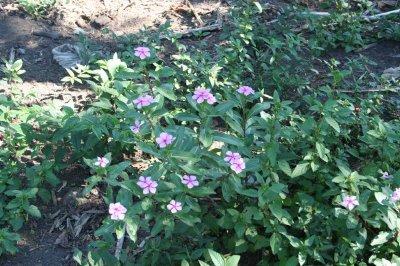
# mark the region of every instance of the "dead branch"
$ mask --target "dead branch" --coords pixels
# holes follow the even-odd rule
[[[115,254],[114,255],[117,260],[119,260],[120,255],[123,245],[126,232],[126,223],[125,223],[122,230],[123,230],[123,234],[121,238],[118,239],[116,246]]]
[[[372,92],[393,92],[400,91],[400,87],[393,87],[395,88],[383,89],[374,89],[358,90],[336,90],[337,92],[344,93],[355,93]]]
[[[387,11],[389,12],[384,12],[379,14],[367,16],[365,15],[361,16],[362,19],[372,21],[380,19],[381,17],[385,17],[390,15],[400,13],[400,9],[396,9],[398,10]],[[304,12],[301,14],[305,15],[308,14],[316,16],[329,16],[332,14],[328,12],[324,12],[312,11],[310,12]]]
[[[188,5],[192,12],[195,17],[199,23],[200,25],[204,25],[204,23],[200,16],[199,15],[196,11],[194,7],[190,1],[191,0],[186,0],[186,5]]]

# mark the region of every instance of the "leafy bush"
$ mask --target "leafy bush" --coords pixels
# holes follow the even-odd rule
[[[33,204],[38,196],[47,204],[52,197],[48,189],[48,184],[55,185],[60,182],[53,172],[62,168],[63,150],[47,142],[53,130],[57,128],[59,117],[65,115],[53,106],[42,107],[35,105],[27,107],[19,102],[24,99],[29,97],[11,86],[11,96],[0,95],[0,211],[0,225],[3,229],[0,233],[0,254],[6,252],[15,253],[17,249],[14,242],[18,239],[17,235],[9,230],[17,231],[22,227],[24,222],[29,220],[30,216],[40,218],[41,214],[37,206]],[[36,161],[37,165],[32,166]]]
[[[49,10],[53,8],[57,2],[57,0],[17,0],[18,3],[26,12],[35,17],[42,17],[46,15],[47,14]]]
[[[150,37],[146,43],[131,41],[131,51],[124,51],[110,59],[97,61],[97,67],[77,72],[92,76],[87,81],[98,95],[98,100],[82,114],[67,118],[65,124],[71,132],[61,129],[54,136],[72,142],[94,174],[86,180],[90,184],[83,192],[87,193],[95,186],[105,186],[105,201],[110,213],[96,233],[100,240],[93,242],[86,259],[78,258],[83,265],[116,265],[118,257],[123,264],[159,265],[194,264],[211,249],[230,254],[241,254],[241,263],[252,265],[271,265],[279,262],[283,265],[309,265],[318,263],[331,265],[378,264],[384,259],[395,261],[400,242],[398,235],[398,208],[400,125],[398,120],[383,120],[387,107],[379,94],[362,97],[350,97],[340,92],[353,72],[347,72],[332,66],[324,85],[311,90],[306,81],[297,89],[301,94],[293,95],[296,84],[281,79],[279,74],[271,80],[267,74],[283,73],[289,78],[299,69],[279,65],[286,59],[301,60],[294,46],[284,47],[299,40],[295,35],[281,40],[280,49],[275,48],[276,32],[269,32],[260,26],[257,30],[264,35],[253,34],[252,26],[244,26],[238,21],[226,45],[218,51],[217,58],[191,52],[174,38],[179,53],[173,56],[176,67],[169,66],[157,57],[158,43]],[[139,150],[149,166],[144,172],[133,169],[128,159]],[[130,241],[120,255],[114,257],[110,252],[126,233]],[[247,5],[243,12],[255,16],[257,8]],[[253,60],[266,53],[257,63],[265,67],[257,68]],[[270,58],[282,58],[279,64]],[[206,256],[206,261],[216,262]]]
[[[390,116],[391,108],[381,93],[360,95],[356,92],[367,85],[384,82],[371,75],[356,79],[357,72],[365,68],[363,58],[340,64],[335,59],[323,66],[326,74],[320,83],[314,84],[316,70],[307,66],[317,61],[312,52],[315,44],[296,34],[282,20],[272,26],[263,23],[262,6],[254,2],[239,4],[231,13],[232,22],[225,31],[223,45],[211,54],[188,48],[164,27],[160,31],[174,45],[175,53],[170,61],[161,59],[162,47],[159,35],[146,32],[120,40],[122,50],[110,58],[96,61],[89,55],[87,61],[96,63],[70,70],[64,81],[70,83],[86,81],[98,95],[96,101],[79,114],[67,106],[48,117],[45,112],[37,116],[34,109],[28,109],[20,127],[12,123],[16,117],[5,115],[10,109],[3,110],[4,132],[18,132],[22,138],[7,138],[3,181],[6,192],[1,200],[13,206],[3,222],[13,221],[12,213],[39,215],[30,202],[36,194],[46,201],[45,183],[56,184],[55,171],[63,166],[65,154],[73,161],[80,160],[91,169],[92,176],[86,179],[85,195],[96,185],[102,189],[109,214],[95,233],[97,240],[90,244],[87,255],[76,249],[74,258],[80,265],[209,265],[246,265],[358,265],[398,263],[399,244],[400,158],[400,124],[398,119]],[[31,154],[41,156],[41,164],[25,170],[28,183],[9,184],[19,167],[8,167],[19,163],[8,156],[28,146],[35,151]],[[32,135],[32,120],[47,129],[50,134]],[[12,252],[9,241],[17,238],[4,229],[2,246]],[[135,153],[140,155],[145,171],[130,167]],[[354,42],[338,37],[334,40],[339,46]],[[354,88],[354,94],[344,94],[350,88]],[[40,141],[33,146],[27,144],[34,140]],[[15,106],[5,97],[8,106]]]

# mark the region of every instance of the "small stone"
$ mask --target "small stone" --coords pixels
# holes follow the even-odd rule
[[[26,49],[22,48],[18,48],[17,51],[18,53],[23,55],[26,54]]]
[[[84,30],[81,28],[78,27],[74,30],[74,34],[78,35],[82,34],[83,35],[87,35],[88,33]]]
[[[74,23],[77,23],[75,24],[81,28],[85,28],[87,25],[86,21],[82,18],[80,18]]]
[[[99,29],[103,27],[112,21],[111,20],[108,16],[107,16],[103,15],[98,17],[92,21],[92,26]]]

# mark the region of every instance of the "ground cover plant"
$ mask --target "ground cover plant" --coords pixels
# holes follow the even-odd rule
[[[119,39],[120,49],[109,58],[89,58],[90,65],[68,70],[69,75],[63,79],[67,84],[88,83],[97,96],[95,101],[79,113],[64,105],[61,111],[47,107],[23,107],[18,104],[18,94],[3,98],[1,122],[3,164],[0,190],[6,191],[0,199],[6,211],[0,212],[0,223],[5,225],[0,234],[0,251],[15,253],[16,232],[29,216],[40,217],[40,211],[31,203],[37,195],[44,201],[51,199],[45,184],[56,185],[59,181],[53,173],[69,163],[80,162],[91,170],[82,194],[87,194],[95,187],[100,188],[108,213],[94,235],[98,238],[85,250],[74,250],[74,260],[81,265],[395,265],[400,263],[399,209],[400,195],[400,127],[394,90],[397,81],[378,78],[368,70],[369,62],[362,58],[340,62],[320,57],[327,48],[342,47],[349,51],[363,46],[363,24],[348,25],[348,18],[335,13],[330,18],[300,17],[289,10],[274,24],[265,24],[264,7],[259,2],[243,2],[232,9],[229,18],[231,22],[223,31],[221,46],[211,53],[188,47],[165,25],[156,33],[143,32]],[[26,168],[19,159],[26,151],[41,164]],[[139,152],[146,169],[138,170],[131,167],[134,154]],[[174,48],[169,60],[161,56],[165,51],[160,35]],[[300,20],[311,25],[306,36],[294,30]],[[23,65],[17,65],[17,69],[11,77],[17,80]],[[22,172],[26,181],[16,183],[15,177]],[[381,32],[370,38],[390,38],[387,31],[383,37]],[[372,86],[380,90],[365,93]]]

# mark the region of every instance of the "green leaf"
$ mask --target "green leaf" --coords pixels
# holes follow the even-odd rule
[[[281,160],[282,161],[278,161],[278,166],[286,175],[291,176],[292,176],[292,172],[289,164],[287,161]]]
[[[277,233],[273,233],[271,236],[270,240],[270,244],[271,248],[273,254],[277,254],[279,252],[281,241],[281,236]]]
[[[31,205],[27,207],[24,206],[24,210],[28,212],[31,215],[37,218],[40,218],[41,216],[41,214],[38,208],[39,207],[33,206],[35,205]]]
[[[73,258],[80,266],[82,263],[82,251],[78,250],[80,249],[74,248]]]
[[[200,260],[198,261],[200,265],[201,266],[210,266],[210,265]]]
[[[163,84],[162,86],[158,87],[154,87],[154,90],[162,95],[167,98],[173,101],[176,101],[177,99],[177,97],[174,92],[172,88],[174,87],[170,84]]]
[[[307,162],[303,163],[301,163],[297,165],[293,171],[292,175],[291,176],[292,178],[297,177],[303,175],[308,171],[310,164]]]
[[[200,161],[200,159],[195,153],[184,151],[180,151],[174,150],[172,151],[171,152],[171,157],[176,159],[191,162],[196,162]]]
[[[126,218],[126,228],[129,238],[134,242],[136,242],[137,238],[138,225],[134,220],[130,218]]]
[[[371,246],[381,245],[385,243],[390,239],[393,237],[393,232],[380,232],[371,242]]]
[[[223,114],[227,112],[229,110],[230,110],[237,105],[236,103],[232,101],[227,101],[229,102],[220,103],[216,106],[215,110],[217,113],[218,114]]]
[[[181,266],[190,266],[190,265],[184,258],[181,262]]]
[[[256,1],[254,2],[253,2],[257,8],[259,13],[262,13],[263,9],[260,3]]]
[[[328,162],[329,160],[326,154],[329,153],[329,150],[326,149],[324,145],[318,142],[316,144],[316,148],[318,155],[323,161]]]
[[[162,67],[161,69],[156,72],[158,76],[158,77],[163,78],[169,77],[175,75],[175,70],[169,67]]]
[[[331,117],[327,116],[326,118],[325,116],[325,120],[336,132],[340,133],[340,127],[338,123]]]
[[[220,254],[210,249],[208,249],[208,252],[212,261],[214,265],[215,266],[223,266],[225,265],[225,261],[223,255]]]
[[[250,117],[257,115],[262,111],[268,110],[270,107],[272,105],[268,102],[264,102],[262,103],[258,103],[253,106],[249,111],[247,115],[248,118],[252,118]]]
[[[240,257],[241,256],[236,255],[232,255],[234,256],[230,256],[229,259],[228,257],[225,263],[225,266],[237,266],[239,265]]]

